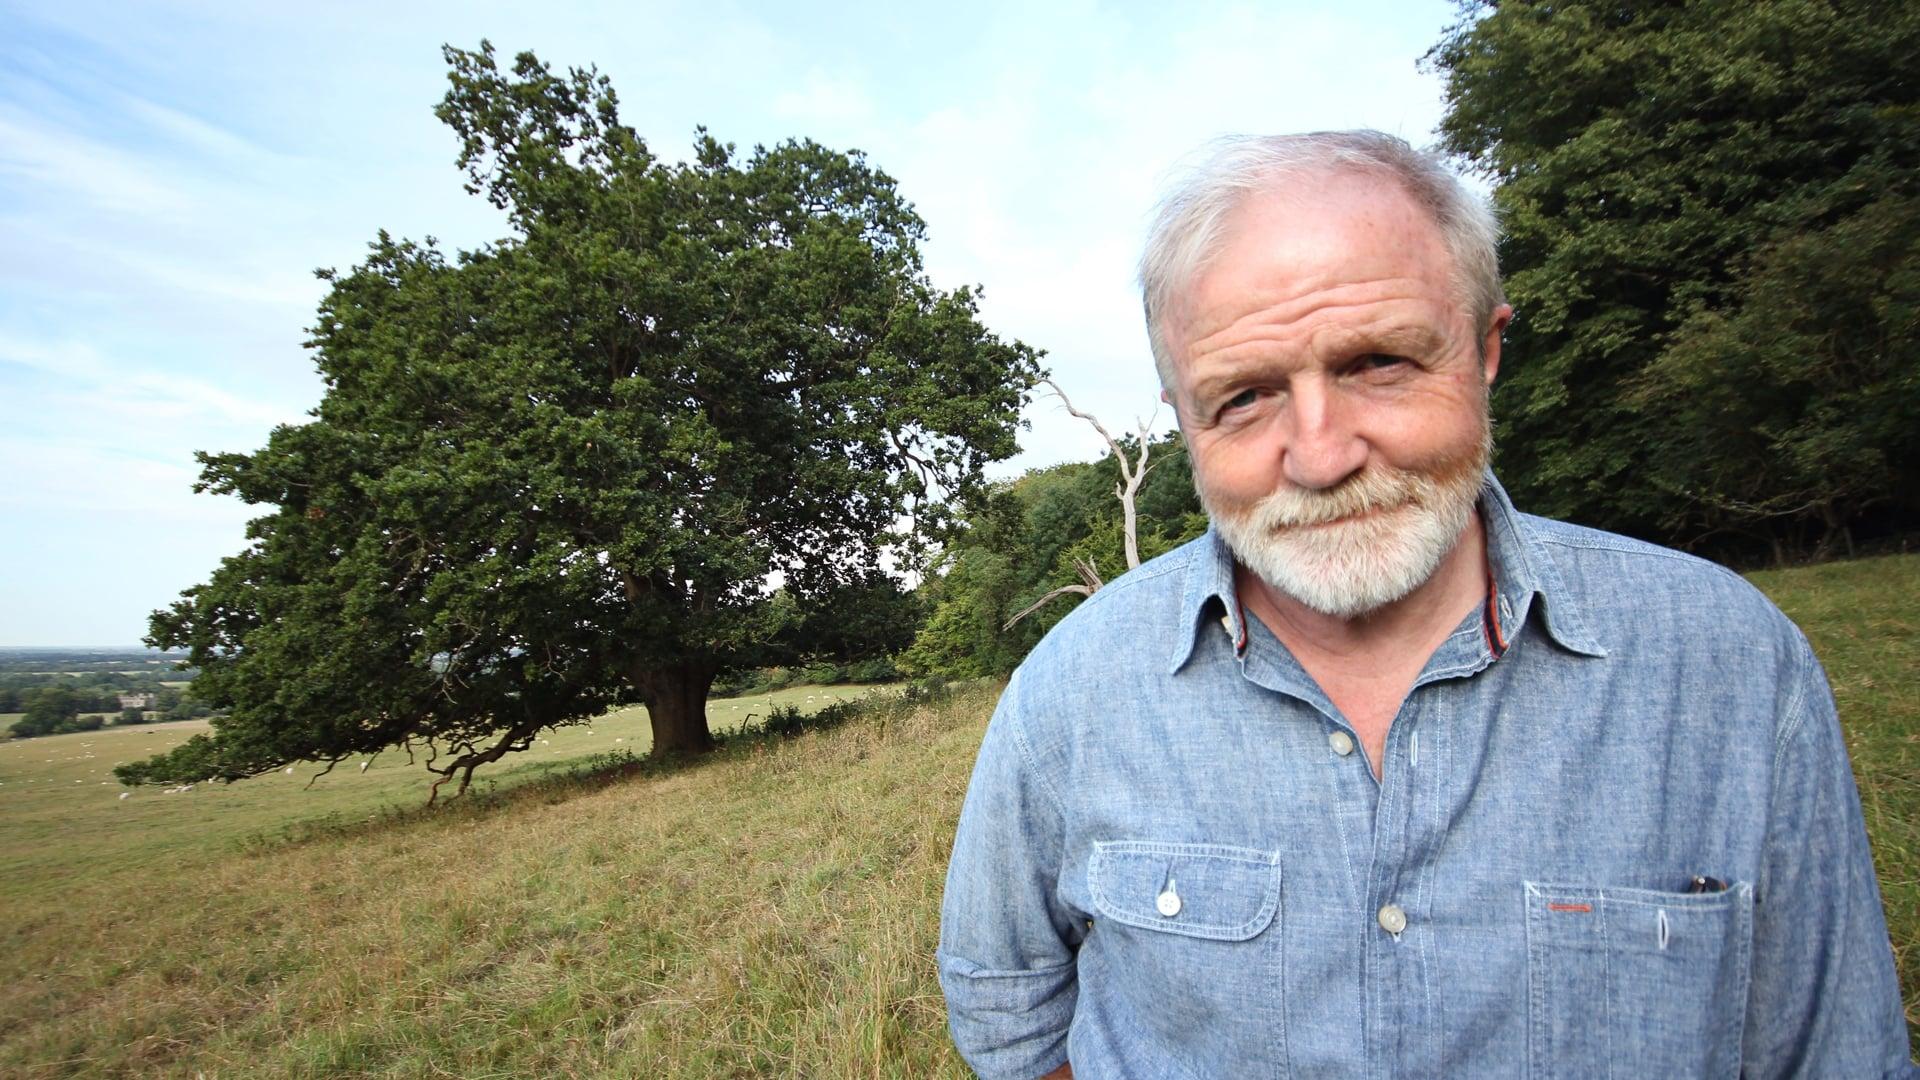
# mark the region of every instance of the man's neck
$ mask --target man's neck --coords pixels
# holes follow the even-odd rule
[[[1319,613],[1272,586],[1235,562],[1236,589],[1245,609],[1256,617],[1311,670],[1322,664],[1370,664],[1381,658],[1401,659],[1416,655],[1422,665],[1464,615],[1487,596],[1487,549],[1482,517],[1477,509],[1457,542],[1430,578],[1405,597],[1363,615],[1347,618]]]
[[[1237,591],[1248,614],[1258,618],[1290,651],[1354,729],[1376,779],[1383,774],[1387,731],[1428,660],[1466,614],[1487,596],[1486,540],[1482,520],[1477,511],[1452,549],[1429,579],[1406,597],[1358,618],[1339,618],[1314,611],[1273,588],[1236,563]]]

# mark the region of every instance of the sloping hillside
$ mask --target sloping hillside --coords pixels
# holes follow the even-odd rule
[[[966,1076],[949,1045],[932,960],[944,863],[969,767],[998,687],[980,684],[932,706],[903,704],[797,739],[736,741],[710,762],[667,773],[614,765],[527,762],[497,789],[441,811],[374,814],[346,800],[318,821],[250,830],[193,796],[142,793],[127,802],[171,798],[165,817],[70,815],[63,835],[55,797],[111,802],[76,734],[7,745],[0,766],[0,1074],[31,1076],[461,1077]],[[1832,675],[1861,784],[1912,1018],[1920,1001],[1920,555],[1755,575],[1807,630]],[[305,777],[265,778],[212,794],[246,800],[262,824],[281,820]],[[609,717],[594,747],[622,738]]]
[[[292,831],[299,839],[216,843],[137,870],[72,865],[61,876],[59,902],[14,903],[0,932],[0,1074],[39,1076],[670,1076],[781,1075],[966,1076],[944,1039],[944,1013],[931,962],[945,858],[968,770],[997,687],[980,686],[932,708],[901,706],[834,730],[735,748],[684,771],[541,782],[446,812]]]

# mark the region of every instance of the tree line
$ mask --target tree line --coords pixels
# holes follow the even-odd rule
[[[1492,0],[1462,4],[1460,19],[1427,58],[1447,79],[1441,146],[1490,182],[1505,228],[1501,261],[1515,312],[1494,397],[1498,468],[1517,502],[1528,509],[1738,561],[1848,554],[1857,540],[1910,534],[1920,525],[1920,5],[1822,0],[1608,3]]]
[[[0,677],[0,713],[21,713],[7,732],[13,738],[96,730],[108,724],[131,725],[211,717],[216,710],[175,687],[168,687],[151,680],[135,680],[122,676],[111,685],[96,682],[93,676],[59,677],[55,683],[18,675]],[[147,706],[122,706],[121,694],[152,695]]]

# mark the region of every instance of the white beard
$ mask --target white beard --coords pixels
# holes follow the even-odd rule
[[[1489,451],[1485,441],[1468,460],[1443,464],[1430,473],[1390,468],[1369,468],[1330,490],[1284,489],[1249,506],[1229,507],[1212,498],[1197,470],[1195,480],[1204,508],[1237,560],[1273,588],[1322,614],[1345,619],[1363,615],[1406,597],[1432,576],[1465,531],[1479,496]]]

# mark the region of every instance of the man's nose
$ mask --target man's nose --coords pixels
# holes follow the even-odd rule
[[[1282,467],[1285,480],[1300,488],[1318,490],[1335,487],[1364,466],[1368,455],[1368,445],[1358,432],[1349,415],[1349,406],[1321,379],[1299,379],[1290,389],[1291,435],[1285,447]]]

